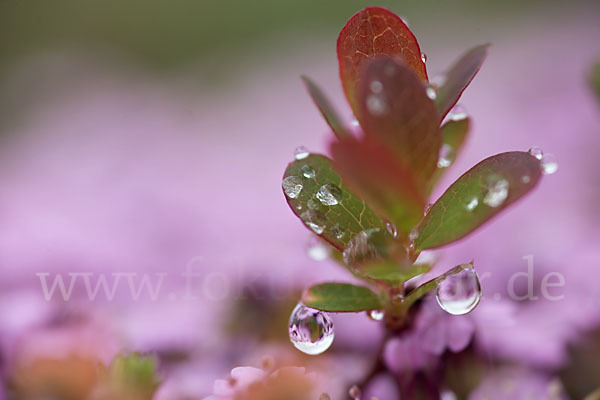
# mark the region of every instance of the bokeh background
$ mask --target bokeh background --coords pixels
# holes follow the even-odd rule
[[[600,387],[600,268],[598,246],[600,235],[600,100],[591,88],[592,67],[600,56],[600,4],[595,1],[427,1],[411,2],[226,0],[30,1],[0,1],[0,371],[2,375],[1,399],[83,399],[94,384],[92,362],[108,363],[117,353],[138,351],[156,357],[163,382],[156,399],[200,399],[212,393],[214,380],[226,378],[235,366],[302,365],[322,375],[332,398],[342,398],[348,386],[362,378],[382,338],[379,326],[362,315],[335,315],[336,339],[330,352],[310,359],[294,350],[287,339],[287,319],[304,285],[329,279],[351,280],[345,271],[330,260],[322,260],[307,231],[286,207],[279,181],[297,145],[324,153],[332,136],[304,89],[298,76],[305,73],[322,85],[348,120],[353,119],[338,82],[335,43],[339,31],[352,14],[368,5],[383,5],[405,18],[427,54],[430,77],[440,73],[468,47],[487,42],[494,44],[487,62],[461,101],[475,122],[466,150],[453,167],[442,187],[483,158],[499,152],[536,145],[557,156],[560,169],[517,206],[464,241],[440,251],[440,271],[474,258],[483,280],[484,301],[472,315],[474,351],[484,355],[485,376],[470,370],[472,377],[456,377],[458,397],[482,398],[490,393],[518,391],[520,381],[569,398],[581,398]],[[510,300],[507,284],[515,273],[527,271],[526,255],[535,259],[532,283],[537,300]],[[566,285],[552,289],[561,300],[547,300],[540,294],[542,278],[553,271],[563,274]],[[58,275],[72,291],[66,301],[57,291],[47,300],[42,283],[51,287]],[[108,297],[102,287],[91,300],[85,282],[88,277],[92,290],[102,275],[115,291]],[[528,281],[521,278],[517,292],[526,293]],[[145,290],[144,279],[154,287],[154,294]],[[344,365],[344,374],[330,373]],[[131,285],[142,290],[133,297]]]

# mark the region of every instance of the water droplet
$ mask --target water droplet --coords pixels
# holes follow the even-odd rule
[[[320,239],[311,235],[307,247],[307,252],[310,258],[316,261],[323,261],[329,257],[329,247]]]
[[[397,229],[395,225],[389,222],[386,222],[386,227],[387,231],[393,238],[397,238],[398,234],[398,233]]]
[[[340,228],[339,224],[336,224],[330,229],[333,235],[338,239],[342,239],[345,235],[346,232]]]
[[[299,195],[303,188],[302,182],[300,178],[296,176],[289,176],[282,180],[282,187],[286,195],[290,198],[295,198]]]
[[[315,174],[315,170],[311,167],[308,165],[303,165],[301,168],[302,173],[305,178],[314,178]]]
[[[385,315],[383,310],[369,310],[368,312],[367,310],[367,315],[371,320],[375,321],[379,321],[383,320],[384,316]]]
[[[504,179],[494,175],[492,175],[488,180],[488,190],[483,200],[484,203],[489,206],[494,208],[499,206],[505,201],[508,196],[509,185],[508,181]]]
[[[359,121],[355,118],[353,118],[350,123],[351,126],[354,127],[358,127],[360,126]]]
[[[423,52],[421,54],[421,59],[423,63],[426,63],[427,61],[427,54]]]
[[[429,203],[425,206],[424,211],[424,216],[426,216],[428,214],[431,209],[431,207],[434,205],[431,203]]]
[[[370,89],[373,93],[378,94],[382,92],[383,90],[383,86],[381,82],[377,80],[375,80],[371,82],[369,86]]]
[[[413,227],[409,233],[409,237],[408,235],[409,240],[413,241],[417,239],[419,235],[419,232],[417,228],[415,227]]]
[[[300,146],[296,148],[294,152],[294,156],[296,160],[299,160],[307,158],[310,154],[310,153],[307,148],[303,146]]]
[[[431,85],[430,84],[426,84],[426,93],[428,97],[432,100],[435,100],[437,97],[437,92],[435,88]]]
[[[473,197],[466,205],[465,207],[468,211],[472,211],[478,206],[479,202],[478,198],[477,197]]]
[[[455,156],[453,147],[447,144],[443,144],[440,149],[438,163],[437,162],[438,168],[446,168],[450,166],[454,160]]]
[[[334,338],[334,328],[333,323],[330,317],[327,313],[307,307],[300,303],[295,308],[290,316],[289,325],[289,336],[291,341],[297,349],[307,354],[312,355],[320,354],[327,350],[333,342]]]
[[[360,400],[360,398],[362,395],[362,393],[360,389],[357,385],[353,385],[349,390],[349,396],[354,400]]]
[[[366,105],[369,112],[374,116],[380,116],[386,114],[388,110],[388,106],[384,99],[379,95],[370,95],[367,97],[367,101]]]
[[[457,400],[457,398],[456,394],[452,391],[448,389],[443,391],[440,394],[440,400]]]
[[[539,160],[542,160],[543,154],[543,152],[541,148],[534,146],[530,148],[529,147],[528,153],[533,156]]]
[[[385,233],[378,228],[374,228],[368,230],[362,231],[353,237],[348,243],[342,254],[345,262],[348,267],[355,272],[359,272],[361,264],[367,261],[373,260],[379,257],[382,253],[386,251],[386,244]]]
[[[438,284],[436,291],[436,299],[441,308],[447,312],[454,315],[463,315],[468,313],[474,309],[479,303],[481,296],[481,285],[477,274],[474,268],[470,266],[455,274],[447,276],[442,282]]]
[[[325,216],[321,212],[313,210],[309,210],[302,213],[300,217],[305,224],[314,232],[319,235],[324,232],[325,226],[327,221]]]
[[[342,200],[342,191],[339,187],[332,184],[326,184],[321,186],[316,195],[317,198],[322,204],[330,206],[339,204]]]
[[[548,175],[555,173],[558,169],[558,164],[556,159],[554,155],[552,154],[544,154],[541,160],[541,165],[543,174]]]
[[[457,105],[452,108],[448,114],[448,118],[453,121],[460,121],[465,119],[469,116],[463,106],[459,105]]]
[[[321,203],[313,198],[312,198],[307,201],[307,206],[309,210],[316,210],[320,208],[321,204]]]
[[[530,178],[528,175],[523,175],[521,178],[521,182],[526,184],[530,182],[531,179]]]

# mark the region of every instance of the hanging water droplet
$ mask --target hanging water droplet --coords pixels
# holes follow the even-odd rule
[[[454,160],[455,156],[454,155],[454,151],[453,147],[447,144],[443,144],[440,149],[438,163],[437,162],[438,168],[446,168],[450,166]]]
[[[554,155],[552,154],[544,154],[541,160],[541,166],[543,174],[548,175],[555,173],[558,169],[558,164]]]
[[[500,206],[506,199],[508,197],[509,185],[508,181],[493,174],[488,180],[488,190],[483,200],[484,203],[489,206],[494,208]]]
[[[465,207],[467,210],[468,211],[472,211],[478,206],[479,202],[478,198],[476,197],[474,197],[470,200],[469,200],[465,206]]]
[[[296,160],[299,160],[307,158],[310,154],[310,153],[307,148],[303,146],[300,146],[296,148],[294,152],[294,156]]]
[[[469,116],[463,106],[457,104],[457,105],[452,108],[448,114],[448,118],[453,121],[458,121],[466,119]]]
[[[305,224],[307,226],[314,232],[319,235],[323,233],[324,231],[327,220],[325,216],[321,212],[313,210],[309,210],[302,213],[300,217]]]
[[[383,90],[383,86],[381,82],[377,80],[375,80],[370,83],[369,87],[372,93],[378,94],[382,92]]]
[[[384,99],[379,95],[372,95],[367,96],[366,104],[368,111],[374,116],[380,116],[386,114],[388,110],[388,106]]]
[[[316,195],[317,198],[322,204],[330,206],[339,204],[342,200],[342,190],[338,186],[331,184],[326,184],[321,186]]]
[[[315,174],[315,170],[311,167],[308,165],[303,165],[301,168],[302,173],[305,178],[314,178]]]
[[[530,148],[529,147],[528,153],[533,156],[539,160],[542,160],[543,154],[543,152],[541,148],[534,146]]]
[[[397,238],[398,234],[398,233],[397,229],[395,225],[389,222],[386,222],[386,227],[387,231],[393,238]]]
[[[442,282],[438,284],[436,291],[436,299],[441,308],[447,312],[454,315],[463,315],[468,313],[474,309],[479,303],[481,296],[481,285],[477,274],[474,267],[470,266],[457,273],[447,276]]]
[[[334,338],[334,328],[333,323],[330,317],[327,313],[307,307],[299,303],[292,312],[289,322],[289,336],[291,341],[297,349],[307,354],[312,355],[320,354],[327,350],[333,342]]]
[[[427,61],[427,54],[424,52],[422,52],[421,55],[421,59],[423,63],[426,63]]]
[[[297,198],[303,188],[302,180],[296,176],[289,176],[282,180],[282,187],[286,195],[290,198]]]
[[[357,385],[353,385],[349,390],[349,396],[350,396],[352,400],[360,400],[362,393],[360,389]]]
[[[426,84],[426,94],[431,100],[435,100],[437,97],[437,92],[435,88],[431,85],[430,84]]]
[[[329,246],[320,239],[316,237],[312,236],[309,239],[307,246],[307,252],[310,258],[316,261],[323,261],[329,257]]]
[[[375,321],[379,321],[383,320],[384,316],[385,315],[383,310],[369,310],[368,312],[367,310],[367,315],[371,320]]]

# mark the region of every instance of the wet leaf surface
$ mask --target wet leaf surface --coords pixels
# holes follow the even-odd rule
[[[429,194],[437,182],[441,179],[444,174],[452,165],[462,150],[467,139],[470,127],[470,118],[464,118],[459,120],[450,120],[442,126],[442,146],[440,150],[441,157],[438,160],[438,167],[435,172],[429,183]],[[444,166],[446,162],[448,165]]]

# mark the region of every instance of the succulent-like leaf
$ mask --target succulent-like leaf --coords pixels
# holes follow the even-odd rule
[[[358,102],[356,96],[356,92],[360,78],[359,74],[363,63],[370,58],[383,55],[399,58],[412,68],[422,80],[427,81],[427,74],[425,64],[421,58],[421,50],[414,35],[400,17],[381,7],[370,7],[356,13],[347,23],[340,33],[337,43],[337,52],[342,83],[347,99],[356,115],[358,111]]]
[[[428,272],[432,268],[428,265],[422,264],[415,264],[402,266],[390,261],[381,261],[368,264],[362,267],[362,274],[366,277],[379,281],[383,281],[392,285],[396,286],[418,275]]]
[[[366,287],[345,283],[334,283],[324,283],[313,286],[304,291],[302,298],[302,303],[309,307],[324,311],[335,312],[356,312],[383,308],[379,298],[376,294]]]
[[[378,57],[364,63],[365,67],[361,74],[362,80],[359,87],[358,98],[360,112],[358,118],[366,136],[373,137],[390,149],[413,173],[419,187],[423,188],[436,169],[441,142],[439,119],[434,102],[427,96],[425,85],[406,64],[387,57]]]
[[[484,44],[471,49],[461,56],[447,72],[445,76],[445,81],[437,90],[436,105],[442,120],[452,107],[456,104],[463,92],[470,83],[479,70],[487,55],[489,44]]]
[[[349,135],[347,128],[344,125],[336,110],[320,88],[309,78],[305,76],[301,76],[313,101],[323,116],[334,133],[339,139]]]
[[[330,159],[324,156],[312,153],[305,158],[290,163],[285,171],[282,184],[286,198],[291,209],[313,233],[317,234],[341,252],[353,237],[360,232],[369,229],[385,229],[385,223],[365,202],[350,191],[334,168]]]
[[[454,182],[434,204],[418,226],[418,235],[414,243],[416,251],[442,246],[457,240],[465,236],[493,217],[530,191],[539,181],[541,175],[540,160],[526,152],[507,152],[490,157],[480,162]]]
[[[429,183],[429,193],[441,178],[450,165],[451,166],[462,149],[466,141],[470,127],[470,119],[467,117],[455,120],[450,120],[442,126],[442,146],[440,150],[440,157],[438,160],[438,167],[435,172]]]
[[[374,140],[366,138],[359,140],[352,138],[331,143],[331,150],[336,168],[340,171],[346,183],[382,215],[384,216],[396,226],[400,235],[406,236],[411,229],[422,217],[425,200],[415,182],[413,174],[383,145],[378,143]]]

